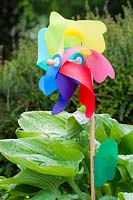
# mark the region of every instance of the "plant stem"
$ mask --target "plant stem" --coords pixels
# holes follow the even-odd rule
[[[82,200],[88,200],[89,199],[90,200],[89,195],[85,193],[82,192],[76,183],[75,184],[74,178],[69,178],[68,181],[69,184],[73,189],[76,193],[77,195],[78,193],[79,198]]]

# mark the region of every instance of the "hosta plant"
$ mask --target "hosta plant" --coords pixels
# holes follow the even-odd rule
[[[1,199],[6,200],[24,200],[28,199],[35,200],[70,200],[77,199],[86,200],[90,199],[90,174],[89,163],[90,159],[89,134],[89,118],[87,120],[81,109],[72,114],[64,112],[55,116],[51,115],[51,113],[47,111],[32,111],[23,113],[18,121],[20,127],[16,131],[17,139],[8,139],[0,140],[0,153],[10,161],[14,163],[18,166],[18,174],[11,178],[0,177],[0,189]],[[132,182],[133,174],[133,147],[132,143],[133,139],[133,126],[118,123],[115,119],[113,119],[107,114],[95,114],[95,151],[97,152],[101,142],[111,139],[117,141],[119,157],[115,174],[115,178],[111,181],[106,182],[102,187],[96,187],[96,199],[103,200],[115,200],[119,198],[121,200],[125,199],[130,200],[133,198],[133,180]]]

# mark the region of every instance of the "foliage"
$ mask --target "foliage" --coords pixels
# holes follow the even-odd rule
[[[75,16],[79,14],[80,13],[83,17],[85,16],[84,1],[79,0],[81,1],[72,0],[74,1],[60,0],[56,1],[56,0],[51,1],[49,0],[41,0],[37,1],[33,0],[32,1],[26,0],[22,0],[20,1],[16,0],[10,1],[6,1],[0,0],[1,7],[0,8],[0,22],[2,29],[0,33],[0,43],[2,60],[6,60],[5,59],[10,57],[12,50],[16,50],[18,47],[18,39],[22,36],[24,32],[33,27],[37,24],[41,22],[45,25],[49,22],[48,21],[49,13],[54,10],[60,12],[60,13],[65,15],[65,17],[70,18],[71,16]]]
[[[30,0],[22,0],[20,1],[16,0],[10,1],[4,0],[6,1],[0,0],[1,7],[0,8],[0,22],[2,29],[0,33],[0,45],[2,57],[2,60],[4,60],[10,56],[12,51],[13,50],[17,49],[18,45],[18,40],[24,32],[28,29],[33,27],[38,23],[42,22],[46,25],[48,21],[49,13],[54,10],[65,16],[66,18],[75,17],[75,18],[80,15],[80,16],[83,20],[85,16],[85,11],[84,4],[87,2],[94,13],[97,6],[102,16],[104,10],[108,9],[112,17],[113,16],[119,13],[123,13],[122,10],[122,5],[127,5],[127,2],[131,2],[131,0],[108,1],[106,0],[74,0],[70,1],[64,0],[57,0],[59,1],[54,0],[50,1],[51,0],[41,0],[37,1],[33,0],[29,1]]]
[[[22,114],[18,122],[20,126],[16,131],[17,139],[12,139],[0,140],[0,152],[10,161],[18,165],[20,171],[13,178],[7,178],[1,177],[0,182],[1,186],[0,191],[3,200],[19,199],[23,200],[27,198],[36,200],[43,199],[56,200],[54,199],[65,200],[79,199],[83,200],[90,199],[90,193],[89,154],[89,128],[90,124],[89,119],[86,119],[83,112],[77,111],[72,114],[65,112],[53,117],[49,111],[32,111],[30,112],[26,112]],[[104,200],[110,199],[115,200],[117,196],[118,198],[128,200],[128,194],[132,195],[133,190],[132,187],[133,167],[132,169],[133,162],[132,158],[133,150],[132,145],[129,141],[133,138],[128,137],[133,130],[133,126],[126,125],[118,123],[117,121],[113,119],[107,114],[95,114],[95,130],[96,134],[95,149],[97,151],[101,142],[105,140],[105,137],[114,139],[118,145],[119,152],[124,149],[123,155],[119,155],[119,160],[117,166],[115,178],[111,181],[107,182],[103,186],[96,188],[96,195],[99,200],[106,199]],[[122,140],[127,136],[127,141],[129,145],[126,150]]]
[[[20,113],[27,110],[32,110],[36,109],[38,110],[42,109],[46,110],[47,108],[51,109],[51,103],[48,98],[46,99],[45,97],[38,88],[38,81],[42,73],[41,69],[40,71],[36,66],[37,54],[37,31],[32,35],[32,31],[25,34],[25,39],[21,39],[19,45],[19,50],[15,51],[13,55],[13,59],[11,61],[7,61],[4,66],[0,67],[0,107],[2,108],[1,112],[0,123],[0,133],[1,133],[0,137],[7,137],[5,138],[11,137],[16,127],[16,118],[18,118]],[[37,30],[40,28],[38,26]],[[4,133],[2,136],[2,132]]]
[[[91,9],[91,10],[96,11],[96,6],[99,10],[101,15],[103,14],[103,10],[106,10],[107,9],[111,15],[111,16],[115,16],[116,14],[120,13],[122,14],[123,12],[122,7],[123,5],[126,6],[128,5],[126,4],[132,1],[128,0],[130,1],[126,0],[113,1],[103,0],[89,0],[87,1]]]

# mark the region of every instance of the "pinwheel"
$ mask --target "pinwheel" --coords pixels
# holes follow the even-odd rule
[[[113,69],[111,65],[105,57],[101,54],[105,48],[105,44],[103,34],[106,30],[105,26],[102,22],[98,21],[84,20],[75,21],[66,19],[61,16],[56,12],[52,12],[50,16],[50,22],[48,28],[44,28],[39,31],[38,38],[38,58],[37,65],[47,72],[39,81],[39,87],[43,92],[47,96],[51,94],[57,90],[59,90],[59,98],[57,102],[54,106],[52,110],[52,114],[54,115],[61,112],[65,109],[78,86],[79,86],[78,99],[81,104],[85,105],[86,109],[86,117],[90,118],[90,159],[91,181],[91,199],[95,200],[94,183],[94,159],[94,118],[93,114],[95,109],[95,99],[93,87],[93,78],[97,83],[102,83],[106,78],[108,76],[113,79],[115,75]],[[95,158],[95,163],[99,162],[100,159],[102,159],[101,166],[104,165],[103,169],[107,169],[107,165],[105,163],[107,159],[107,155],[102,157],[104,151],[107,151],[108,144],[110,144],[110,147],[117,149],[116,145],[114,141],[107,141],[101,147],[99,152]],[[109,159],[114,157],[114,161],[112,174],[108,176],[108,172],[102,179],[96,180],[96,186],[98,186],[106,180],[110,180],[111,177],[113,177],[115,167],[117,163],[115,157],[117,153],[112,153],[108,150]],[[97,172],[95,177],[96,179],[101,176],[101,172]]]
[[[95,107],[95,100],[92,81],[93,79],[99,83],[103,82],[107,76],[114,79],[114,71],[112,67],[105,57],[101,53],[105,47],[104,40],[102,34],[106,29],[104,24],[98,21],[92,21],[88,20],[78,21],[67,20],[62,17],[57,13],[53,12],[50,17],[50,24],[47,29],[45,28],[40,30],[38,37],[38,60],[37,65],[47,71],[45,76],[41,77],[39,84],[40,89],[48,96],[58,89],[60,93],[58,102],[55,105],[52,110],[52,114],[56,114],[64,110],[77,87],[79,85],[78,99],[80,103],[86,106],[86,116],[91,117],[94,111]],[[80,46],[76,45],[83,44]]]

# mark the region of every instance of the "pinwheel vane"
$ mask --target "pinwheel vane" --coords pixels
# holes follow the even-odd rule
[[[59,90],[59,98],[57,102],[54,106],[52,110],[52,114],[54,115],[63,111],[67,106],[77,87],[79,86],[78,98],[80,103],[86,107],[86,117],[90,118],[91,129],[90,131],[91,137],[90,141],[91,147],[91,193],[92,199],[95,199],[94,188],[93,158],[94,156],[94,120],[93,115],[95,108],[95,99],[93,87],[93,78],[97,83],[102,83],[106,78],[108,76],[113,79],[115,75],[113,69],[111,65],[105,57],[101,54],[105,48],[105,44],[103,34],[106,30],[105,26],[101,21],[83,20],[75,21],[66,19],[61,16],[56,12],[52,12],[50,16],[50,22],[48,28],[44,28],[39,31],[38,38],[38,58],[37,65],[46,71],[46,75],[42,76],[39,82],[39,87],[43,92],[47,96],[51,94],[57,90]]]

